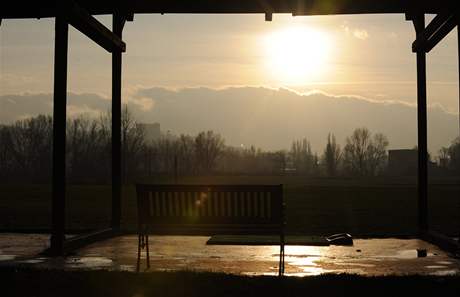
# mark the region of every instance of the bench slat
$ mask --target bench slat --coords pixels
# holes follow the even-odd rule
[[[259,185],[183,185],[147,185],[141,184],[137,186],[138,203],[139,225],[145,226],[162,225],[208,225],[212,229],[222,225],[231,226],[243,225],[247,227],[256,226],[282,225],[284,220],[282,211],[283,205],[282,185],[273,186]]]

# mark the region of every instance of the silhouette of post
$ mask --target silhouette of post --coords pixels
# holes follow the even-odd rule
[[[112,216],[111,227],[119,230],[121,221],[121,145],[122,147],[121,138],[121,111],[122,107],[121,102],[122,54],[121,50],[114,50],[112,53]],[[113,13],[113,33],[121,39],[124,23],[124,19],[119,13]]]
[[[457,25],[458,45],[458,62],[459,68],[458,66],[459,76],[459,83],[460,81],[460,25]],[[459,85],[459,137],[460,135],[460,83]]]
[[[418,48],[416,53],[417,67],[417,110],[418,132],[418,178],[417,182],[418,198],[418,224],[419,232],[424,233],[428,230],[428,160],[427,137],[427,115],[426,82],[426,51],[422,48]],[[419,14],[413,18],[414,27],[417,34],[421,33],[425,28],[425,23],[424,14]]]
[[[68,43],[68,24],[66,19],[62,16],[57,16],[55,20],[55,40],[54,73],[54,87],[53,110],[53,151],[52,158],[53,162],[52,177],[52,232],[50,242],[51,245],[50,250],[53,255],[62,255],[64,252],[65,228],[65,210],[66,188],[66,166],[65,161],[66,139],[66,112],[67,90],[67,65]]]

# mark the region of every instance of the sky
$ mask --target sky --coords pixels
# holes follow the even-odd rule
[[[338,139],[344,139],[356,125],[371,127],[377,132],[386,131],[393,147],[411,147],[416,144],[416,72],[415,55],[411,51],[411,44],[415,37],[413,26],[399,15],[309,16],[273,15],[273,22],[264,22],[264,15],[136,15],[134,21],[126,24],[123,38],[127,45],[127,51],[123,56],[123,100],[130,105],[139,119],[145,122],[160,122],[163,130],[170,130],[176,133],[194,133],[199,129],[213,129],[223,134],[231,145],[256,144],[269,149],[287,148],[287,138],[318,138],[316,146],[320,148],[329,132],[338,133]],[[50,113],[53,83],[54,19],[35,20],[3,20],[0,29],[0,122],[9,122],[42,112]],[[436,151],[458,135],[458,113],[459,109],[457,31],[453,30],[427,57],[430,149]],[[69,115],[94,114],[109,109],[111,92],[111,55],[71,27],[69,38],[69,59],[68,90],[74,98],[87,98],[69,102]],[[259,130],[280,131],[276,136],[260,136]],[[274,104],[264,101],[267,93],[281,101]],[[98,19],[111,28],[111,17],[103,16]],[[321,122],[311,120],[314,110],[325,120]],[[292,129],[292,115],[294,110],[298,118],[295,122],[300,128]],[[241,131],[250,129],[255,131],[237,133],[230,127],[232,123]],[[225,116],[229,109],[236,112],[231,119]],[[390,106],[395,110],[389,113],[382,106]],[[265,117],[253,122],[259,112]],[[387,115],[377,126],[375,120]],[[409,127],[394,127],[395,122]],[[335,102],[334,107],[324,108],[331,102]],[[326,118],[332,125],[323,125]],[[380,108],[368,108],[369,104]]]

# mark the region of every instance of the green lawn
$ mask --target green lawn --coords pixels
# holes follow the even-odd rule
[[[190,177],[181,179],[182,183],[233,184],[284,184],[287,209],[287,228],[289,233],[315,234],[320,235],[342,232],[348,232],[356,236],[387,236],[416,234],[416,191],[414,179],[398,180],[378,179],[362,180],[340,179],[311,179],[295,176],[219,176],[215,177]],[[48,185],[0,185],[0,229],[6,230],[33,229],[45,229],[49,227],[51,218],[51,191]],[[72,229],[91,229],[107,227],[110,221],[110,203],[111,191],[108,185],[72,185],[68,187],[67,212],[67,228]],[[438,181],[430,187],[430,223],[434,228],[452,235],[458,235],[460,231],[460,181]],[[131,185],[123,187],[123,228],[135,230],[136,224],[136,209],[135,188]],[[143,181],[162,183],[168,180],[157,179],[153,181]]]

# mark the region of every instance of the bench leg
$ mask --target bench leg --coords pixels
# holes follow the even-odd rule
[[[141,250],[141,236],[139,233],[138,238],[138,252],[137,259],[136,272],[139,272],[140,268],[140,264]]]
[[[280,250],[279,267],[279,276],[283,276],[284,274],[284,268],[285,264],[284,259],[285,258],[284,251],[284,245],[280,245]]]
[[[148,235],[145,235],[146,251],[147,263],[147,267],[149,270],[150,266],[150,262],[149,251],[149,246]]]

